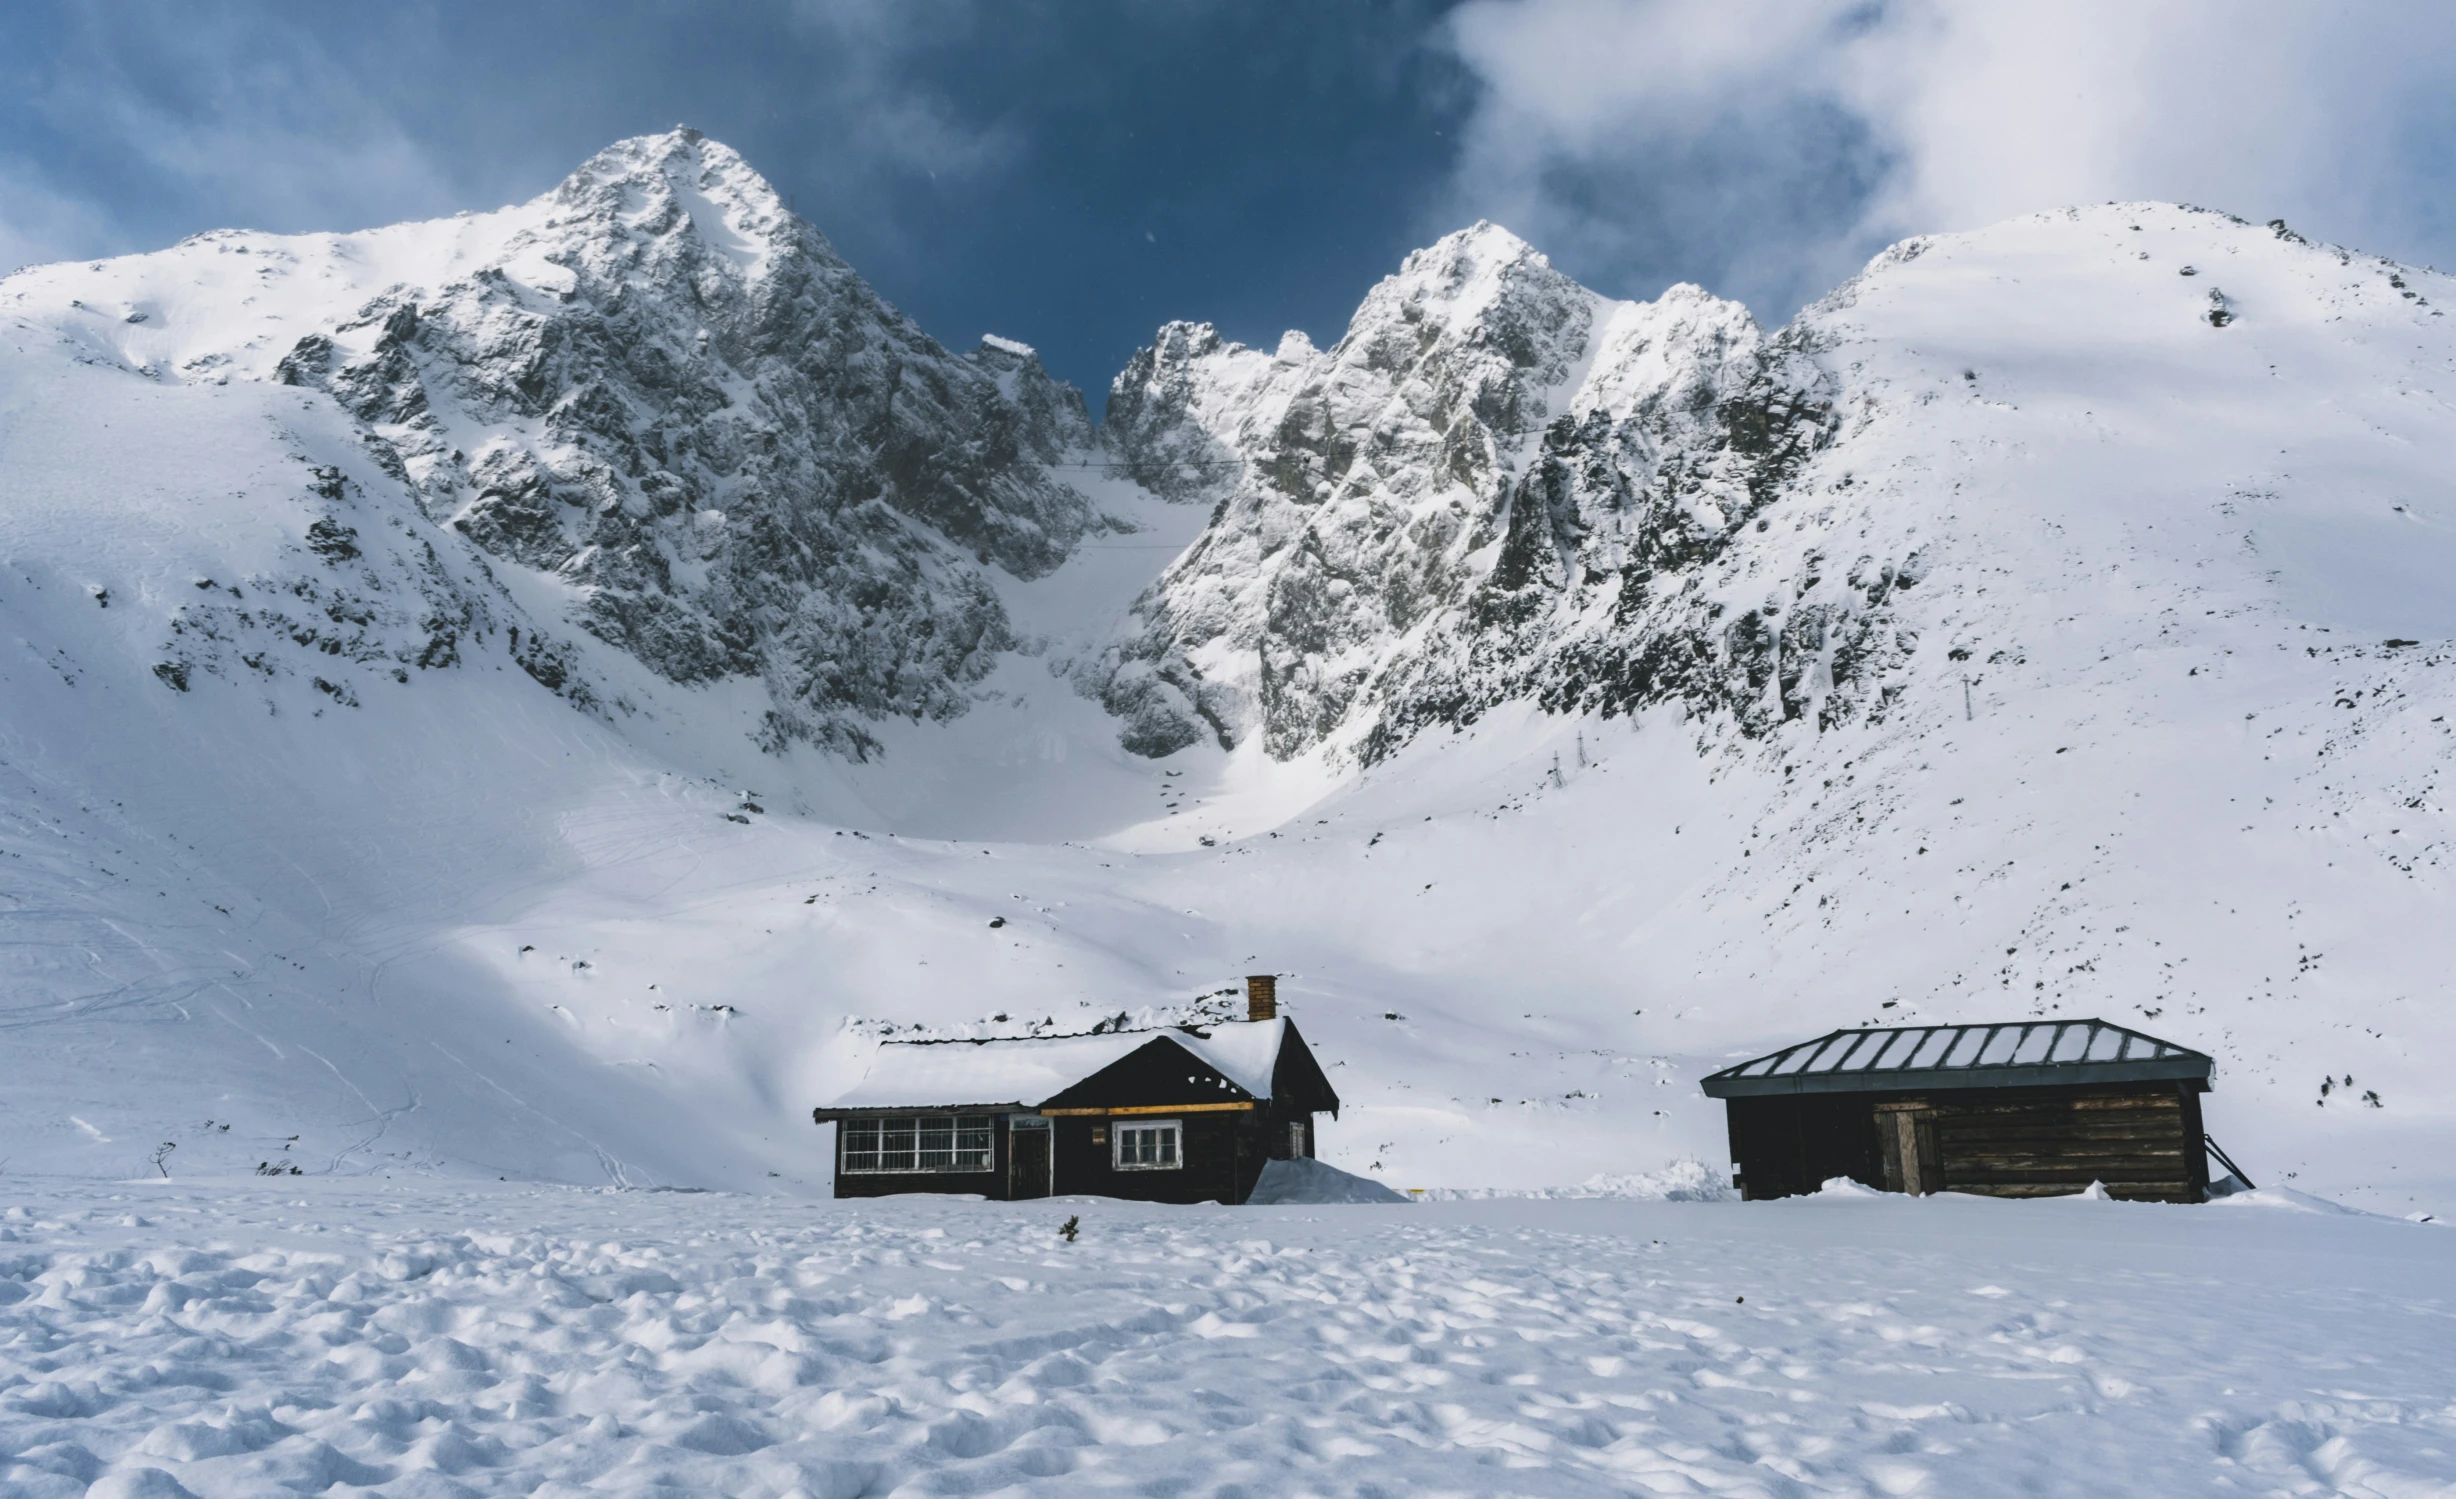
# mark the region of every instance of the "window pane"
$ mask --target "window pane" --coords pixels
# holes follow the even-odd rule
[[[930,1170],[946,1169],[953,1164],[954,1136],[954,1122],[951,1117],[939,1116],[920,1119],[918,1133],[919,1169]]]
[[[1146,1169],[1173,1169],[1180,1166],[1180,1127],[1176,1122],[1116,1125],[1114,1163],[1121,1168]]]
[[[844,1171],[876,1171],[879,1165],[879,1128],[877,1120],[852,1120],[839,1123]]]
[[[907,1117],[882,1120],[881,1169],[895,1171],[915,1170],[915,1136],[918,1120]]]
[[[957,1121],[956,1164],[960,1167],[977,1170],[991,1169],[994,1159],[992,1120],[986,1116],[964,1116]]]

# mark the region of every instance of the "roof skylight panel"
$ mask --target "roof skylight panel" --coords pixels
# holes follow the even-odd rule
[[[1975,1065],[1991,1032],[1988,1027],[1961,1027],[1956,1033],[1953,1043],[1940,1065],[1951,1067],[1967,1067]]]
[[[1951,1050],[1955,1037],[1951,1030],[1939,1028],[1921,1034],[1908,1064],[1913,1067],[1930,1068],[1941,1066],[1945,1057]]]

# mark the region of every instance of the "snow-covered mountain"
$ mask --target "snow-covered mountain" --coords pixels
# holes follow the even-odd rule
[[[1333,1160],[1403,1186],[1549,1185],[1721,1156],[1721,1120],[1693,1079],[1731,1056],[1847,1023],[2102,1013],[2218,1055],[2212,1127],[2254,1171],[2392,1204],[2456,1205],[2445,810],[2456,598],[2456,359],[2443,278],[2170,205],[2107,205],[1903,244],[1776,333],[1694,287],[1623,303],[1583,290],[1502,229],[1477,225],[1409,258],[1328,351],[1293,333],[1268,354],[1174,323],[1117,379],[1102,429],[1016,344],[951,355],[878,300],[730,151],[686,132],[616,145],[543,199],[493,214],[338,236],[207,235],[159,253],[0,280],[0,1024],[0,1152],[23,1169],[131,1172],[169,1140],[171,1169],[431,1170],[820,1190],[827,1170],[811,1090],[889,1028],[982,1034],[1197,1012],[1242,973],[1272,968],[1351,1109],[1323,1138]]]
[[[539,200],[492,213],[346,235],[204,234],[155,256],[23,273],[10,289],[74,355],[165,383],[268,381],[321,393],[353,426],[366,460],[414,500],[420,518],[472,539],[488,561],[515,565],[556,594],[521,655],[540,681],[587,707],[598,697],[563,638],[573,628],[607,641],[672,684],[755,678],[769,698],[758,732],[773,745],[811,740],[859,754],[870,718],[951,716],[1013,635],[986,567],[1024,578],[1049,572],[1102,517],[1051,466],[1089,447],[1093,434],[1078,393],[1050,379],[1027,347],[991,338],[967,356],[951,354],[883,301],[734,152],[689,130],[615,144]],[[353,660],[432,668],[493,619],[485,605],[438,581],[393,593],[425,618],[306,626]],[[174,622],[181,642],[165,670],[182,675],[263,672],[249,611],[210,589]],[[363,482],[326,468],[300,480],[329,506],[309,544],[327,563],[355,560],[346,511]],[[384,615],[373,599],[335,595],[324,607]]]
[[[1696,672],[1689,656],[1710,625],[1667,583],[1720,553],[1828,436],[1832,391],[1801,330],[1767,341],[1745,308],[1681,285],[1653,303],[1617,303],[1578,286],[1508,231],[1482,223],[1417,254],[1367,297],[1343,338],[1324,354],[1293,334],[1268,361],[1202,327],[1174,325],[1117,380],[1108,435],[1138,477],[1211,495],[1220,512],[1206,535],[1137,601],[1136,627],[1112,652],[1102,690],[1135,744],[1163,754],[1208,735],[1228,749],[1253,733],[1279,758],[1359,738],[1377,759],[1426,722],[1465,723],[1493,701],[1542,694],[1564,707],[1629,707],[1689,689],[1701,705],[1760,715],[1764,670],[1752,689]],[[1568,653],[1575,641],[1615,659],[1587,661],[1574,685],[1549,680],[1540,663]],[[1860,622],[1842,656],[1845,695],[1861,681],[1871,627]],[[1743,678],[1765,649],[1743,641]]]

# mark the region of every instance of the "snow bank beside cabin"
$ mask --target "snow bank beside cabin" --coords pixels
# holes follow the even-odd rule
[[[1270,1160],[1266,1165],[1247,1205],[1352,1204],[1404,1203],[1410,1199],[1374,1181],[1337,1169],[1317,1159]]]

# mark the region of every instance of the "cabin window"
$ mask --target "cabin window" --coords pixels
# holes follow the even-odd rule
[[[1123,1170],[1178,1169],[1182,1164],[1180,1145],[1181,1129],[1179,1120],[1115,1123],[1111,1130],[1114,1169]]]
[[[984,1115],[934,1115],[845,1120],[839,1123],[842,1170],[850,1174],[952,1171],[978,1172],[993,1169],[992,1118]]]

